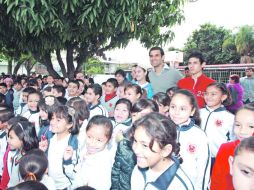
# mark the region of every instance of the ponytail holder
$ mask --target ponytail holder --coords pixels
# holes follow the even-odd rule
[[[26,179],[33,180],[31,181],[36,181],[37,180],[35,174],[31,172],[28,172],[25,178]]]

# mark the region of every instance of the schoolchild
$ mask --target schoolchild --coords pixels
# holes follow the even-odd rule
[[[8,156],[11,150],[9,145],[8,147],[7,145],[3,158],[3,169],[1,181],[0,185],[0,189],[6,189],[9,182],[10,178],[8,171],[7,163],[8,159]],[[17,117],[13,117],[7,121],[5,128],[6,136],[7,139],[5,140],[8,140],[8,133],[10,129],[12,126],[13,125],[21,121],[25,121],[28,122],[27,118],[21,117],[23,116],[15,116]]]
[[[7,125],[8,120],[14,117],[13,111],[10,108],[6,106],[0,106],[0,176],[2,176],[2,172],[4,163],[3,162],[3,158],[7,148],[7,134],[6,130],[8,123]]]
[[[90,113],[89,119],[96,115],[102,115],[108,117],[108,112],[104,106],[100,103],[100,99],[102,95],[102,87],[98,84],[92,84],[87,87],[86,96],[86,101],[87,101]]]
[[[34,149],[29,151],[28,150],[27,154],[22,157],[20,161],[19,167],[19,171],[20,175],[24,182],[25,181],[36,181],[40,182],[45,185],[48,189],[49,190],[56,190],[55,184],[53,179],[47,175],[48,161],[47,157],[43,151],[39,149]]]
[[[159,108],[159,113],[164,114],[162,115],[168,116],[169,114],[169,112],[170,98],[166,93],[162,92],[159,92],[157,93],[153,96],[153,100],[156,102]]]
[[[27,102],[28,110],[24,113],[21,115],[26,118],[30,121],[30,122],[34,124],[37,136],[39,133],[40,128],[39,121],[39,111],[38,104],[41,99],[42,99],[42,96],[40,92],[32,92],[34,93],[29,93],[28,96]]]
[[[231,176],[230,175],[230,170],[228,162],[229,157],[234,155],[234,151],[237,146],[240,142],[240,141],[253,135],[254,133],[254,105],[252,104],[246,104],[236,112],[234,123],[234,133],[237,139],[237,140],[230,142],[225,143],[221,145],[217,154],[214,165],[211,178],[211,184],[210,189],[213,190],[218,190],[216,189],[225,190],[229,190],[233,189],[232,180]]]
[[[131,189],[131,183],[130,185],[131,178],[131,174],[136,164],[136,158],[134,153],[132,149],[131,132],[131,128],[124,133],[122,138],[119,142],[117,148],[115,159],[112,170],[111,179],[111,190],[116,190],[120,189],[123,190],[127,190]],[[132,120],[134,121],[140,118],[149,113],[154,112],[158,112],[158,108],[157,104],[153,101],[148,99],[141,99],[134,103],[134,104],[132,108]]]
[[[80,96],[79,95],[79,82],[76,80],[70,80],[68,83],[67,91],[66,95],[66,99],[69,100],[71,98]]]
[[[131,125],[132,125],[131,114],[131,109],[132,105],[130,101],[128,99],[122,98],[123,99],[119,99],[116,103],[114,112],[114,116],[112,119],[113,128],[113,132],[111,140],[112,146],[116,145],[116,143],[120,140],[116,139],[119,137],[129,129],[130,129]]]
[[[230,174],[232,175],[232,179],[234,188],[234,190],[253,190],[254,186],[254,161],[253,163],[254,157],[254,137],[252,136],[241,141],[239,145],[237,147],[234,153],[234,157],[230,156],[229,160],[230,168]]]
[[[80,144],[79,146],[83,146],[81,145],[83,144],[86,132],[86,129],[90,113],[89,114],[89,109],[86,103],[82,98],[78,97],[74,97],[69,100],[66,105],[73,108],[75,111],[75,113],[74,118],[77,124],[77,126],[79,129],[78,139]]]
[[[48,142],[47,139],[40,142],[40,150],[47,151],[49,164],[48,168],[48,172],[49,176],[53,178],[57,189],[61,190],[70,188],[71,184],[71,180],[69,178],[65,173],[63,166],[63,158],[65,149],[69,146],[72,146],[75,151],[77,150],[78,146],[78,141],[77,136],[79,128],[79,124],[76,120],[74,116],[75,116],[75,109],[65,106],[60,105],[56,107],[53,111],[52,117],[50,120],[50,124],[52,131],[54,135]]]
[[[39,109],[39,121],[40,129],[38,135],[39,142],[40,141],[46,139],[49,141],[52,138],[53,134],[50,125],[50,119],[52,115],[52,112],[55,107],[56,106],[60,105],[60,104],[55,97],[49,96],[42,99],[40,100],[38,105]]]
[[[203,190],[207,189],[209,183],[210,175],[211,160],[208,139],[206,135],[203,130],[199,127],[200,123],[199,111],[197,102],[194,96],[190,91],[186,90],[178,90],[173,96],[170,103],[169,113],[170,117],[177,125],[177,140],[181,146],[180,154],[184,161],[182,165],[183,169],[190,178],[193,183],[195,190]]]
[[[21,100],[20,104],[18,108],[15,112],[16,117],[18,115],[23,115],[23,112],[24,114],[27,110],[28,111],[27,101],[28,95],[28,94],[33,93],[37,92],[36,91],[35,89],[31,87],[28,87],[26,88],[22,91],[21,96],[22,97]]]
[[[152,86],[148,81],[149,81],[148,75],[147,72],[148,74],[148,69],[146,65],[142,64],[138,64],[135,68],[135,74],[136,80],[135,84],[137,84],[143,89],[146,91],[146,98],[151,99],[152,99],[153,95],[154,95],[153,91]]]
[[[86,185],[94,188],[97,190],[109,190],[111,185],[111,179],[110,181],[112,164],[111,161],[111,156],[109,151],[107,148],[108,142],[110,141],[113,129],[111,121],[106,117],[101,115],[97,115],[90,119],[86,128],[86,136],[84,146],[78,149],[78,159],[74,153],[73,148],[69,146],[65,149],[64,156],[64,167],[66,175],[72,180],[72,189]],[[74,162],[77,158],[77,163],[75,166]]]
[[[34,189],[39,190],[48,190],[48,188],[43,184],[37,181],[25,181],[27,182],[22,182],[15,186],[7,189],[8,190],[36,190]]]
[[[203,107],[200,111],[201,123],[201,127],[205,132],[208,138],[209,142],[209,146],[211,151],[212,162],[212,166],[218,151],[222,143],[226,143],[227,141],[234,140],[233,135],[234,115],[228,111],[225,106],[229,105],[231,101],[229,92],[225,84],[221,83],[213,83],[207,86],[204,98],[206,105],[204,109]]]
[[[141,89],[141,87],[139,85],[135,84],[128,84],[124,89],[124,98],[125,98],[131,101],[132,105],[140,99],[142,98],[146,98],[146,91]]]
[[[174,122],[167,117],[159,113],[150,113],[135,122],[133,126],[133,150],[137,158],[137,164],[134,169],[131,178],[131,190],[151,189],[166,190],[166,189],[193,190],[194,188],[193,184],[182,169],[180,165],[182,161],[179,154],[180,147],[176,140],[177,139],[176,126]]]
[[[100,100],[102,105],[106,108],[110,117],[113,117],[114,110],[116,102],[120,99],[119,98],[116,93],[118,87],[118,83],[116,79],[115,78],[111,78],[106,81],[105,93],[106,94],[102,96]]]
[[[38,148],[38,140],[37,138],[35,129],[32,123],[27,121],[19,121],[11,126],[8,133],[8,144],[10,148],[10,150],[7,159],[7,166],[8,172],[10,179],[7,187],[11,187],[16,185],[20,182],[21,178],[18,171],[20,160],[22,157],[24,155],[29,151],[33,149]]]

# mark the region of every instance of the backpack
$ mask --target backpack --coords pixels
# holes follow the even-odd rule
[[[238,99],[238,92],[231,86],[230,85],[229,90],[230,94],[232,99],[232,101],[231,105],[233,105],[237,103]]]

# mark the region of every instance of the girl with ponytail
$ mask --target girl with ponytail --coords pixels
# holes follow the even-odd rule
[[[180,147],[176,140],[177,140],[176,124],[171,120],[165,116],[161,114],[157,113],[150,113],[135,122],[133,128],[133,144],[132,148],[137,158],[137,164],[134,169],[132,174],[131,181],[131,186],[133,190],[144,189],[184,189],[193,190],[194,188],[192,183],[180,166],[182,160],[179,155]]]

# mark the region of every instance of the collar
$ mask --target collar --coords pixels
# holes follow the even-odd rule
[[[208,110],[210,112],[217,112],[224,111],[227,109],[223,106],[222,106],[214,110],[211,109],[207,106],[205,106],[206,110]]]
[[[33,111],[29,109],[29,111],[31,115],[34,114],[38,113],[39,112],[38,108],[36,111]]]
[[[127,126],[131,126],[132,122],[131,116],[130,118],[129,118],[124,121],[120,123],[117,123],[113,117],[113,119],[117,125],[120,124],[126,125]]]
[[[115,91],[111,94],[106,94],[105,97],[105,102],[106,102],[112,99],[116,96],[116,91]]]
[[[170,68],[165,62],[163,68],[161,72],[164,70],[169,70]],[[155,72],[155,69],[152,67],[151,69]]]
[[[186,131],[192,128],[195,124],[195,123],[193,119],[189,119],[187,122],[181,125],[177,126],[177,130],[180,131]]]
[[[94,109],[100,105],[100,101],[95,105],[90,104],[89,106],[89,110],[93,110]]]

